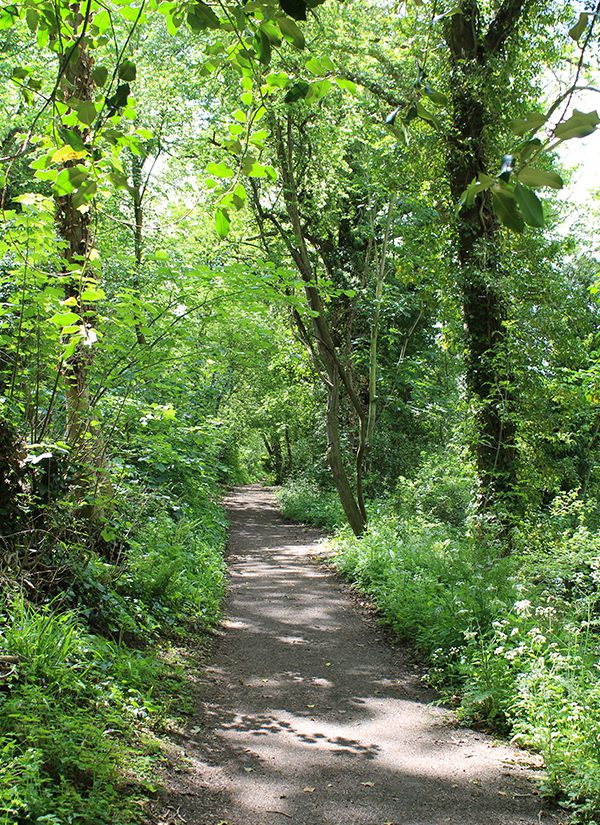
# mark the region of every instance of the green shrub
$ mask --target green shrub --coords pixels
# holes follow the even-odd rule
[[[474,467],[464,450],[460,452],[450,449],[442,453],[436,453],[427,456],[415,474],[410,478],[399,477],[392,500],[397,511],[408,517],[418,516],[433,522],[443,522],[458,527],[464,524],[469,513],[475,481]]]
[[[127,573],[119,588],[132,600],[141,602],[151,614],[167,626],[191,624],[210,625],[218,621],[220,614],[220,604],[224,590],[224,561],[221,549],[224,542],[224,523],[221,519],[210,531],[201,522],[185,518],[176,522],[164,512],[148,522],[144,531],[131,542]],[[214,532],[220,540],[215,542]]]
[[[344,530],[333,541],[338,569],[362,591],[372,596],[384,619],[401,636],[414,644],[430,664],[428,679],[447,696],[461,696],[459,715],[466,721],[484,722],[512,734],[516,741],[543,754],[546,770],[546,790],[557,794],[581,822],[600,822],[600,595],[599,537],[576,517],[579,504],[561,499],[537,520],[522,526],[513,558],[494,557],[494,549],[447,526],[422,519],[400,520],[384,511],[373,518],[364,537],[360,541]]]
[[[164,711],[165,704],[177,689],[179,705],[186,700],[176,670],[164,667],[153,648],[133,649],[123,643],[132,639],[139,647],[162,634],[204,627],[218,620],[224,585],[224,559],[225,521],[221,509],[209,496],[195,494],[197,518],[193,518],[187,504],[175,509],[173,498],[154,506],[145,524],[129,522],[127,541],[120,544],[118,556],[111,562],[91,551],[55,551],[54,560],[67,586],[52,603],[36,607],[19,596],[0,605],[0,657],[0,672],[7,670],[0,682],[0,755],[4,756],[0,770],[0,825],[31,825],[39,823],[91,825],[125,825],[139,820],[140,808],[133,804],[135,795],[152,787],[147,775],[149,760],[156,748],[150,729]],[[136,495],[146,508],[149,498]]]
[[[316,482],[302,478],[288,481],[279,489],[277,496],[282,513],[285,517],[295,521],[308,523],[332,530],[344,524],[346,520],[342,507],[335,491],[321,489]]]
[[[19,597],[4,610],[0,632],[0,651],[5,660],[15,662],[5,679],[0,697],[0,749],[4,756],[0,773],[0,823],[79,823],[93,825],[135,821],[130,796],[122,794],[126,782],[142,782],[145,768],[144,727],[152,712],[150,692],[160,666],[153,654],[146,653],[145,676],[153,669],[154,680],[144,684],[141,679],[126,679],[122,665],[123,649],[88,633],[73,613],[57,612],[50,606],[35,608]]]

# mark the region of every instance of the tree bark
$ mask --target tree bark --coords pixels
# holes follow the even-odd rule
[[[92,347],[79,342],[73,355],[66,360],[63,366],[65,384],[66,426],[65,439],[71,450],[71,457],[81,468],[77,482],[80,497],[97,501],[84,507],[85,515],[91,525],[98,523],[102,515],[102,505],[98,503],[99,493],[110,495],[110,484],[106,470],[106,448],[99,425],[92,427],[92,408],[88,372],[93,356]],[[62,277],[65,283],[65,299],[75,299],[83,324],[90,328],[94,309],[80,300],[80,296],[85,282],[94,276],[89,262],[93,245],[90,208],[82,208],[76,203],[72,194],[56,197],[56,223],[58,235],[62,240],[62,256],[64,263]],[[76,26],[81,25],[77,48],[68,50],[62,59],[61,68],[63,94],[65,102],[74,97],[81,101],[92,101],[95,87],[92,75],[93,62],[87,50],[84,35],[88,17],[82,19],[76,5],[73,11]],[[74,128],[85,144],[89,135],[89,128]],[[74,162],[67,161],[66,168]]]
[[[518,507],[516,429],[511,396],[512,376],[508,358],[507,308],[505,298],[497,286],[500,266],[499,253],[499,227],[492,210],[489,192],[479,196],[474,205],[461,211],[457,224],[457,253],[460,269],[465,338],[467,386],[473,402],[476,427],[474,448],[479,480],[478,509],[493,513],[505,527]],[[527,7],[529,0],[505,0],[485,34],[481,29],[481,14],[477,0],[462,0],[462,14],[453,14],[446,26],[446,40],[450,56],[452,100],[452,136],[448,143],[446,166],[453,198],[458,201],[466,188],[480,172],[487,172],[489,167],[485,133],[493,118],[484,95],[491,82],[491,61],[504,47]]]
[[[353,532],[359,537],[364,532],[367,521],[362,479],[364,468],[367,423],[366,414],[360,399],[354,388],[348,371],[342,362],[331,331],[308,250],[306,237],[302,224],[292,157],[291,122],[288,116],[286,132],[284,136],[280,123],[274,123],[274,131],[283,187],[283,195],[291,230],[291,240],[276,219],[274,224],[287,246],[303,281],[307,305],[311,312],[312,337],[317,344],[314,348],[308,331],[302,324],[303,332],[302,337],[313,356],[318,359],[318,370],[326,386],[327,392],[326,430],[327,434],[327,455],[338,497]],[[359,432],[355,460],[355,487],[351,482],[345,467],[339,426],[340,404],[340,395],[342,388],[357,419]]]

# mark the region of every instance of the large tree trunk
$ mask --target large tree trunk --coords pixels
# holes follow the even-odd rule
[[[457,225],[457,254],[461,272],[460,285],[462,295],[466,357],[466,378],[474,409],[476,432],[474,447],[480,487],[477,501],[480,511],[492,513],[506,527],[519,504],[516,486],[517,474],[516,427],[511,401],[512,376],[508,359],[508,331],[505,299],[498,287],[499,261],[499,226],[494,216],[488,192],[482,194],[472,207],[461,210]],[[523,13],[527,0],[505,0],[487,32],[481,32],[480,11],[476,0],[462,0],[462,14],[453,14],[446,27],[446,38],[451,60],[452,118],[452,136],[448,143],[446,167],[453,196],[457,202],[467,187],[480,172],[490,172],[484,133],[492,118],[485,96],[492,80],[490,63],[504,45]]]

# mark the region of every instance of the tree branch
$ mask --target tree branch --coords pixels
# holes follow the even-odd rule
[[[486,55],[493,55],[501,51],[507,40],[511,35],[531,0],[504,0],[496,16],[489,27],[483,43]]]

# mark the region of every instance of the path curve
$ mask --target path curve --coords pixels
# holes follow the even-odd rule
[[[186,757],[183,764],[169,772],[161,822],[169,821],[166,811],[177,812],[175,820],[195,825],[277,825],[288,822],[298,825],[513,825],[558,822],[536,796],[524,755],[479,733],[454,727],[449,712],[429,705],[432,695],[420,685],[418,674],[401,648],[392,647],[368,614],[355,605],[334,574],[313,562],[319,534],[300,525],[286,523],[278,513],[272,492],[259,487],[234,489],[226,501],[231,523],[229,546],[230,582],[223,631],[215,645],[212,662],[198,684],[199,708],[178,741]]]

